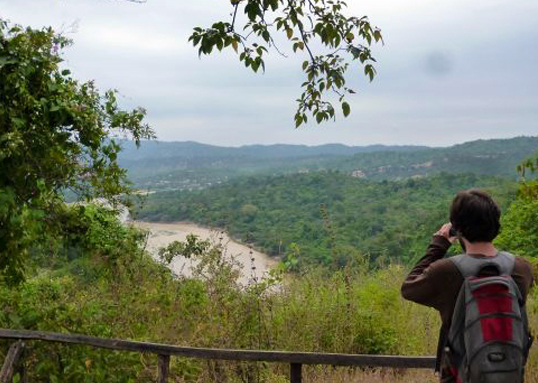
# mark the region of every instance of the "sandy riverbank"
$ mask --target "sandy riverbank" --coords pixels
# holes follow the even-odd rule
[[[174,241],[184,241],[188,234],[194,234],[205,240],[206,239],[214,243],[221,241],[227,250],[226,254],[234,256],[243,266],[243,275],[241,279],[241,283],[247,283],[252,274],[259,278],[268,270],[277,265],[278,260],[274,259],[263,253],[250,249],[246,246],[236,242],[229,237],[225,232],[203,227],[189,222],[175,222],[167,223],[140,221],[131,221],[135,226],[149,230],[150,234],[148,240],[147,247],[151,254],[157,257],[158,249]],[[169,267],[178,275],[191,275],[190,269],[192,266],[192,261],[187,259],[176,258]],[[254,265],[255,270],[251,270]]]

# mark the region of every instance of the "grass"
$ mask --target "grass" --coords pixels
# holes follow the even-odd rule
[[[237,264],[222,258],[222,249],[216,247],[202,256],[192,278],[174,278],[164,266],[157,265],[145,253],[132,253],[111,263],[97,254],[89,255],[73,260],[54,270],[44,270],[15,290],[0,286],[0,303],[4,310],[0,314],[0,326],[6,328],[21,328],[84,333],[89,335],[203,347],[408,355],[435,355],[440,321],[436,311],[405,301],[400,297],[399,288],[407,272],[402,267],[393,265],[380,270],[371,270],[360,260],[340,271],[330,273],[322,269],[313,269],[300,275],[286,276],[276,273],[266,279],[243,286],[237,282]],[[106,351],[77,346],[54,345],[34,342],[26,363],[32,382],[152,382],[156,381],[157,359],[154,355]],[[196,383],[217,382],[237,383],[288,382],[288,366],[283,364],[243,363],[172,358],[171,381]],[[355,369],[325,366],[304,366],[304,382],[317,383],[436,382],[437,378],[428,370]],[[527,371],[527,383],[538,383],[538,346],[532,349]],[[528,309],[531,327],[538,329],[538,295],[534,290],[529,298]],[[3,343],[2,352],[7,350],[7,343]]]

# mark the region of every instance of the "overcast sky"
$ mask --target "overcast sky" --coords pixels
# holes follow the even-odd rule
[[[378,63],[378,77],[371,85],[363,77],[359,68],[348,73],[358,93],[349,100],[352,107],[351,117],[320,125],[312,124],[294,130],[293,119],[295,100],[300,94],[302,56],[285,59],[273,53],[267,61],[265,74],[254,74],[244,68],[232,51],[200,58],[187,40],[193,26],[208,26],[216,20],[227,20],[231,9],[228,0],[152,0],[139,4],[118,0],[0,0],[0,17],[22,25],[51,26],[66,33],[75,43],[65,53],[66,64],[80,80],[94,79],[100,89],[116,88],[120,91],[124,106],[144,106],[148,112],[148,121],[154,128],[160,140],[181,141],[191,140],[218,145],[233,146],[256,143],[280,143],[315,144],[338,142],[349,145],[386,144],[413,144],[442,146],[482,138],[497,138],[538,134],[538,0],[406,0],[348,0],[348,14],[359,16],[368,15],[371,22],[382,29],[386,44],[372,49]]]

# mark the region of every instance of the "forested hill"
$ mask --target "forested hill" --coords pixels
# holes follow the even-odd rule
[[[123,141],[122,145],[123,149],[119,157],[119,164],[128,170],[129,177],[140,189],[159,190],[198,189],[241,176],[284,174],[325,169],[330,160],[349,158],[355,154],[389,150],[395,152],[419,150],[427,147],[413,146],[390,146],[378,145],[355,147],[338,144],[330,144],[318,146],[294,145],[251,145],[239,147],[221,147],[192,142],[171,142],[145,141],[138,150],[131,141]]]
[[[255,145],[236,148],[219,147],[190,142],[144,142],[138,151],[130,142],[123,142],[124,149],[120,154],[119,164],[128,169],[129,176],[140,189],[162,190],[199,189],[242,176],[271,175],[337,170],[358,177],[377,180],[386,180],[417,177],[445,172],[454,174],[470,172],[480,175],[498,175],[512,178],[516,177],[515,168],[520,161],[534,153],[538,147],[538,137],[518,137],[510,139],[474,141],[446,148],[434,148],[407,146],[381,146],[351,147],[337,144],[310,147],[302,145]]]
[[[343,156],[349,156],[359,153],[364,153],[380,151],[409,151],[428,148],[425,146],[390,146],[384,145],[350,146],[339,144],[328,144],[316,146],[280,144],[268,145],[248,145],[237,147],[224,147],[205,144],[190,141],[182,142],[144,141],[138,150],[132,141],[122,141],[123,150],[120,155],[121,159],[126,161],[152,159],[207,158],[235,158],[239,157],[246,158],[295,158],[330,155]]]
[[[436,148],[420,149],[404,152],[391,151],[361,154],[331,163],[328,167],[347,172],[354,172],[362,177],[379,180],[422,176],[444,172],[455,174],[471,172],[480,175],[502,176],[516,178],[516,166],[524,159],[530,156],[538,150],[538,137],[519,137],[511,139],[478,140],[446,148]]]
[[[449,202],[457,191],[474,187],[487,188],[504,207],[511,201],[515,194],[516,182],[494,177],[481,177],[470,174],[458,175],[443,174],[426,178],[377,182],[356,178],[337,172],[319,172],[321,173],[243,178],[196,192],[163,192],[150,195],[140,213],[140,219],[164,221],[187,220],[226,229],[231,235],[272,255],[284,255],[288,266],[295,267],[306,264],[344,265],[354,254],[368,254],[373,260],[383,256],[406,262],[421,255],[431,234],[441,224],[447,221]]]

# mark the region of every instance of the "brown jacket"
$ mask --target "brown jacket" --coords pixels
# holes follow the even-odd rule
[[[419,260],[405,280],[401,288],[402,296],[406,299],[434,308],[439,311],[442,321],[437,352],[437,364],[436,371],[440,371],[441,383],[450,383],[454,381],[440,362],[442,358],[442,353],[451,323],[453,311],[460,288],[463,282],[463,277],[452,261],[444,257],[451,244],[444,236],[434,235],[425,256]],[[533,283],[532,267],[526,260],[520,257],[516,257],[512,277],[518,286],[525,301],[529,290]],[[482,255],[473,255],[473,257],[485,257]]]

